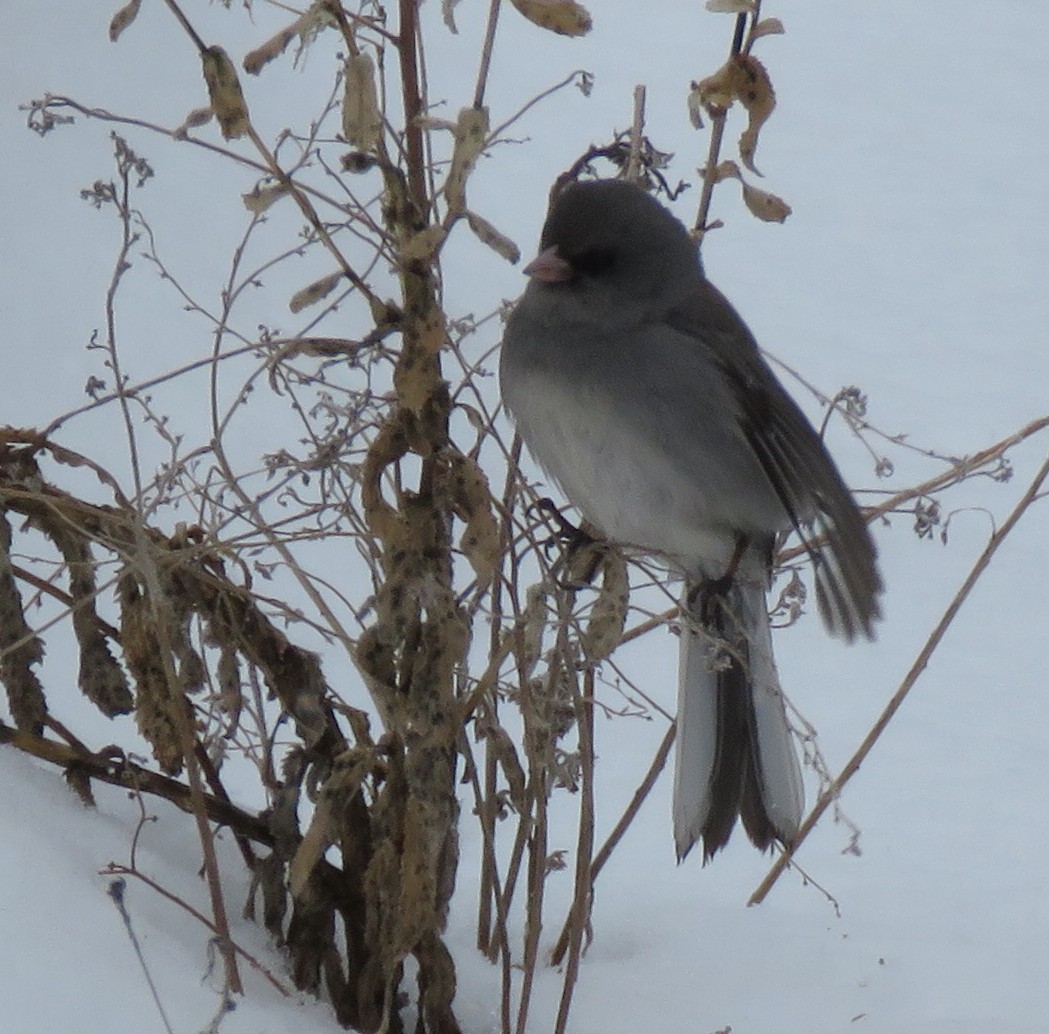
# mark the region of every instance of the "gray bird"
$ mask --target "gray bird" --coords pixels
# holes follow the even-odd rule
[[[766,364],[749,329],[727,300],[704,276],[695,243],[684,226],[644,190],[619,180],[573,183],[555,198],[542,233],[539,256],[524,270],[531,280],[508,321],[501,351],[500,375],[503,400],[532,455],[575,507],[610,540],[657,555],[684,576],[673,810],[674,834],[679,861],[702,837],[705,861],[727,842],[738,816],[757,848],[793,842],[804,809],[802,780],[773,657],[766,597],[777,536],[794,528],[813,558],[818,607],[829,630],[848,639],[872,633],[882,587],[873,543],[861,514],[819,437]]]

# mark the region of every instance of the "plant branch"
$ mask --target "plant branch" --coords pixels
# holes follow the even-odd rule
[[[856,773],[923,672],[970,593],[985,571],[995,554],[1030,507],[1038,498],[1049,475],[1049,459],[1046,460],[1005,522],[994,533],[924,645],[904,679],[875,723],[836,779],[831,782],[803,823],[791,848],[780,856],[748,901],[748,906],[761,903],[825,811],[836,801],[844,787]]]

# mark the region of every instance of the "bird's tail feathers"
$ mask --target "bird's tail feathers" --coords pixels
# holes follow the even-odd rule
[[[723,591],[700,587],[687,593],[682,630],[673,810],[676,850],[680,861],[701,838],[706,861],[727,842],[738,816],[754,845],[765,850],[775,839],[789,845],[798,830],[804,804],[801,774],[772,653],[771,634],[763,587],[740,579]]]

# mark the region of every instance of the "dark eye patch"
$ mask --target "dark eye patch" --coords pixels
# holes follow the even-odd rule
[[[570,258],[570,264],[577,273],[589,275],[598,275],[608,271],[616,265],[617,259],[616,251],[612,248],[604,247],[595,247],[586,250]]]

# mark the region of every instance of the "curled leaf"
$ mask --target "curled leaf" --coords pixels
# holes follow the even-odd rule
[[[465,208],[466,188],[466,181],[480,154],[487,136],[489,127],[487,108],[465,108],[460,111],[455,128],[455,142],[451,164],[444,189],[450,213],[458,214]]]
[[[439,224],[432,224],[408,239],[401,249],[399,257],[404,262],[422,262],[427,263],[432,260],[438,248],[447,235],[447,231]]]
[[[245,206],[249,211],[256,215],[261,214],[267,210],[280,198],[288,193],[290,188],[285,183],[279,183],[264,187],[257,183],[251,192],[242,194],[242,199]]]
[[[291,40],[295,38],[296,34],[294,25],[285,28],[258,47],[249,52],[243,59],[242,66],[247,73],[254,75],[258,75],[263,67],[284,52]]]
[[[282,54],[291,42],[296,37],[304,44],[313,39],[326,27],[337,27],[337,22],[326,0],[316,0],[301,16],[251,52],[245,57],[242,64],[246,72],[253,75],[258,75],[264,66]]]
[[[687,99],[687,106],[690,124],[697,130],[703,127],[702,113],[704,106],[703,95],[698,82],[693,81],[690,86],[690,90]]]
[[[345,86],[342,113],[343,134],[351,145],[363,151],[373,150],[378,142],[382,127],[382,118],[379,108],[375,80],[374,62],[369,54],[361,52],[349,56],[346,62]]]
[[[739,143],[740,156],[745,166],[753,172],[758,172],[752,161],[757,147],[759,131],[774,110],[776,102],[775,95],[768,73],[760,61],[749,55],[737,55],[734,61],[741,73],[738,95],[749,116],[748,127],[741,136]]]
[[[194,109],[188,113],[183,123],[172,132],[173,138],[177,140],[185,138],[190,128],[196,128],[207,124],[215,114],[210,106],[209,106]]]
[[[506,778],[510,800],[519,813],[527,813],[526,785],[527,780],[512,738],[504,727],[489,722],[484,724],[482,732]]]
[[[781,20],[777,18],[772,17],[763,19],[756,24],[752,30],[750,35],[752,40],[764,36],[785,34],[785,29]]]
[[[482,217],[471,211],[467,211],[466,216],[469,227],[479,239],[512,264],[516,264],[520,259],[520,251],[515,242],[497,230],[494,226]]]
[[[574,0],[511,0],[514,7],[527,19],[537,26],[562,35],[576,37],[588,33],[593,25],[588,11]]]
[[[792,212],[791,207],[781,198],[776,195],[753,186],[747,183],[740,177],[744,202],[749,210],[762,221],[783,223]]]
[[[290,312],[297,313],[321,300],[333,291],[345,275],[340,271],[320,279],[308,285],[294,294],[289,303]]]
[[[112,42],[116,42],[125,29],[132,23],[138,14],[142,0],[130,0],[123,7],[114,14],[109,26],[109,37]]]
[[[447,28],[454,34],[458,33],[454,18],[454,9],[460,0],[442,0],[441,9],[442,13],[442,17]]]
[[[481,586],[486,586],[492,581],[501,553],[500,528],[492,509],[490,488],[487,478],[475,459],[461,454],[454,457],[449,474],[451,495],[455,514],[467,524],[460,540],[460,547],[471,565]]]
[[[621,640],[628,612],[629,598],[629,581],[626,562],[620,552],[613,550],[605,550],[601,560],[602,583],[600,593],[591,610],[589,620],[581,640],[588,659],[595,662],[608,657]]]
[[[217,45],[205,49],[201,54],[204,78],[208,87],[212,110],[220,125],[224,138],[228,140],[241,137],[246,133],[249,125],[249,115],[235,67],[225,50]]]

